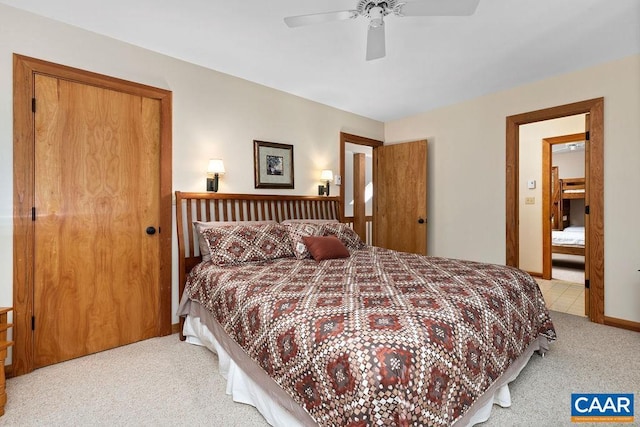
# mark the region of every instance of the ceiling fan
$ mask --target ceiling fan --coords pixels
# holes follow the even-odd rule
[[[468,16],[474,13],[480,0],[418,0],[407,2],[403,2],[396,0],[359,0],[356,9],[287,17],[283,20],[290,27],[296,27],[313,24],[342,20],[352,19],[363,16],[370,20],[367,38],[367,44],[366,61],[384,57],[386,53],[385,44],[385,33],[384,18],[388,15],[393,14],[400,17],[409,16]]]

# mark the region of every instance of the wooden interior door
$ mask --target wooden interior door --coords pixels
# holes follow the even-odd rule
[[[427,255],[427,140],[406,143],[386,145],[377,148],[377,154],[375,168],[375,182],[376,190],[374,203],[375,245],[399,251],[423,254]]]
[[[160,100],[43,75],[35,75],[35,113],[34,294],[33,298],[34,364],[35,368],[156,336],[160,319],[160,238],[150,227],[158,228],[160,221],[159,161],[160,151]]]

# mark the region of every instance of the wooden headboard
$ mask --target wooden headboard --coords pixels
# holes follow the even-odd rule
[[[193,222],[198,221],[253,221],[274,220],[278,222],[288,219],[332,219],[341,220],[340,198],[323,196],[296,196],[280,195],[204,193],[184,192],[176,191],[176,219],[178,239],[179,267],[179,296],[182,297],[187,274],[201,259],[199,251],[198,239]]]

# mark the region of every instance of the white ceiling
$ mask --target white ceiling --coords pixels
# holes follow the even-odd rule
[[[560,144],[554,144],[550,147],[553,154],[564,154],[581,152],[585,152],[585,141],[575,142]]]
[[[183,60],[236,76],[344,110],[382,121],[389,121],[500,90],[634,54],[640,53],[640,0],[481,0],[475,15],[468,17],[386,17],[387,57],[373,61],[364,61],[368,20],[364,18],[289,29],[282,20],[286,16],[354,9],[358,0],[239,0],[235,1],[199,0],[0,0],[4,4],[26,10]]]

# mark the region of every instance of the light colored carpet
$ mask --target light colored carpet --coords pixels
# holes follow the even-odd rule
[[[181,342],[175,335],[149,340],[36,370],[30,374],[7,380],[8,401],[0,425],[23,426],[172,426],[180,425],[239,426],[266,426],[266,422],[254,408],[233,402],[225,393],[225,381],[217,372],[217,357],[206,349]],[[494,407],[492,417],[484,426],[549,426],[570,425],[570,392],[635,392],[635,402],[640,401],[640,334],[591,323],[587,319],[562,313],[551,312],[559,337],[545,358],[535,355],[511,387],[513,404],[511,408]]]
[[[8,401],[5,407],[5,415],[0,418],[0,425],[23,426],[174,426],[179,425],[208,426],[264,426],[268,424],[252,406],[234,403],[225,393],[226,382],[218,373],[216,356],[207,349],[181,342],[176,335],[148,340],[39,369],[29,374],[7,380]]]
[[[640,424],[638,413],[640,393],[640,333],[592,323],[585,317],[550,311],[559,338],[544,358],[534,355],[520,375],[510,386],[512,397],[512,408],[500,408],[495,405],[491,419],[482,426],[567,426],[572,425],[570,421],[570,401],[572,392],[589,393],[635,393],[636,411],[636,425]],[[580,423],[581,426],[592,425]]]

